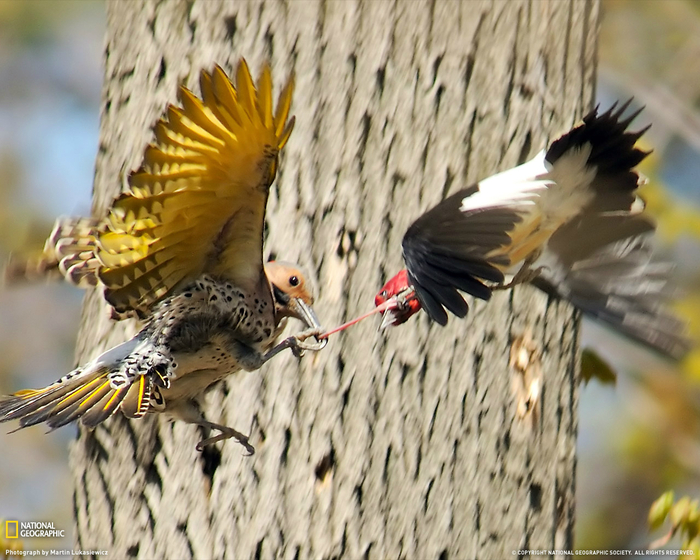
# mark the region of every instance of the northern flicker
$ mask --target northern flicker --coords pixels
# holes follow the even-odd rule
[[[20,428],[43,422],[54,428],[80,418],[84,425],[93,427],[119,410],[132,419],[151,411],[164,411],[189,422],[222,431],[220,435],[202,441],[200,447],[233,436],[252,452],[246,436],[228,427],[206,421],[193,403],[200,394],[221,379],[241,369],[254,370],[285,347],[297,352],[322,349],[326,341],[304,342],[321,331],[303,275],[292,265],[263,262],[263,228],[269,188],[276,175],[279,153],[291,134],[294,118],[288,119],[294,81],[290,79],[283,89],[273,115],[270,67],[264,66],[256,89],[245,61],[239,61],[235,87],[220,67],[200,73],[201,100],[183,86],[180,90],[181,107],[168,106],[166,116],[154,126],[155,142],[145,149],[141,167],[129,177],[127,189],[115,199],[104,218],[59,218],[40,258],[31,261],[16,261],[8,268],[10,279],[58,272],[79,286],[100,286],[117,319],[134,314],[146,322],[137,336],[107,351],[44,389],[23,391],[0,400],[0,422],[20,418]],[[302,320],[307,329],[297,337],[291,337],[272,348],[287,316]]]
[[[226,282],[205,275],[157,304],[142,330],[131,339],[110,349],[46,387],[38,390],[24,390],[0,399],[0,423],[20,418],[20,428],[43,423],[54,429],[79,419],[83,425],[92,428],[120,410],[127,418],[139,418],[150,412],[165,412],[178,419],[222,432],[199,442],[198,448],[233,437],[251,453],[255,452],[246,436],[232,428],[205,420],[197,405],[197,398],[217,382],[242,369],[252,372],[284,348],[303,349],[305,336],[320,333],[321,327],[311,306],[312,298],[303,275],[297,267],[288,263],[273,262],[265,264],[272,314],[263,313],[269,302]],[[299,337],[291,337],[272,348],[288,317],[301,320],[308,330]],[[323,343],[309,347],[320,350]]]

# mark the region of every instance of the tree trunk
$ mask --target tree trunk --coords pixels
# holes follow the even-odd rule
[[[109,550],[110,557],[169,558],[506,558],[516,550],[573,548],[576,415],[579,323],[570,306],[553,301],[528,286],[473,304],[466,320],[451,319],[447,328],[431,325],[424,315],[386,333],[376,333],[378,319],[368,321],[333,339],[321,353],[304,357],[280,356],[258,372],[238,374],[209,397],[206,416],[251,433],[257,454],[247,458],[231,440],[201,455],[194,448],[201,435],[197,428],[156,416],[129,422],[119,416],[93,432],[82,431],[72,449],[78,548]],[[119,190],[126,172],[137,167],[153,126],[183,80],[196,91],[199,69],[218,63],[230,72],[244,55],[255,75],[269,57],[276,87],[294,70],[297,83],[292,111],[298,119],[269,199],[266,250],[282,259],[301,262],[317,279],[316,310],[327,327],[371,308],[375,291],[401,267],[401,238],[410,222],[449,193],[534,155],[552,135],[572,126],[593,101],[598,8],[597,0],[427,2],[362,0],[227,2],[217,0],[112,2],[108,2],[108,25],[100,148],[97,162],[94,212],[102,213]],[[86,300],[78,356],[81,362],[134,332],[135,324],[110,324],[98,296],[91,292]],[[516,363],[509,355],[524,341]]]

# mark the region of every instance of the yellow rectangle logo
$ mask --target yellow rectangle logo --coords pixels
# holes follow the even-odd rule
[[[6,520],[5,535],[6,539],[18,538],[18,521],[14,521]],[[14,524],[14,534],[11,534],[11,530],[10,529]]]

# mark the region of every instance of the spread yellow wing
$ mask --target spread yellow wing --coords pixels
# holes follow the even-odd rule
[[[235,88],[220,67],[201,74],[201,101],[185,88],[181,87],[182,108],[168,107],[167,116],[155,126],[156,142],[146,149],[142,166],[129,179],[130,189],[115,200],[102,232],[98,235],[96,256],[101,265],[97,276],[106,287],[105,296],[117,311],[148,308],[168,294],[179,284],[205,273],[227,278],[240,285],[245,285],[261,275],[263,223],[269,187],[275,177],[279,151],[285,145],[293,126],[293,119],[287,122],[293,86],[291,79],[281,94],[276,114],[272,113],[272,85],[269,66],[264,67],[256,89],[245,61],[241,60],[237,70]]]
[[[262,243],[265,209],[270,185],[275,178],[279,153],[291,134],[295,118],[288,119],[293,90],[293,79],[289,80],[280,94],[277,107],[273,113],[271,73],[268,64],[263,68],[256,88],[246,63],[241,58],[236,73],[235,86],[220,67],[200,73],[201,99],[184,87],[180,88],[181,107],[169,106],[165,115],[154,127],[155,141],[146,148],[141,167],[130,175],[128,189],[116,198],[105,219],[64,219],[59,221],[44,251],[46,261],[59,262],[60,270],[69,280],[82,285],[94,285],[99,280],[105,287],[105,297],[118,313],[136,312],[141,315],[180,285],[205,273],[227,280],[244,287],[258,280],[262,272]]]

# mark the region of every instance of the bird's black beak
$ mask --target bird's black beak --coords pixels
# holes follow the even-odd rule
[[[284,307],[284,315],[293,317],[305,324],[307,328],[321,328],[320,323],[312,307],[304,302],[302,299],[293,297],[281,290],[273,284],[272,287],[274,297],[277,304]]]
[[[299,320],[306,325],[305,333],[312,337],[313,341],[302,338],[298,334],[297,349],[295,355],[299,356],[303,355],[304,350],[309,350],[318,351],[322,349],[327,345],[328,338],[319,338],[319,336],[324,330],[319,321],[312,307],[299,298],[291,297],[287,306],[291,316]]]
[[[321,325],[312,307],[299,298],[290,297],[287,306],[289,311],[289,315],[299,320],[306,325],[307,328],[312,329],[322,329]]]

